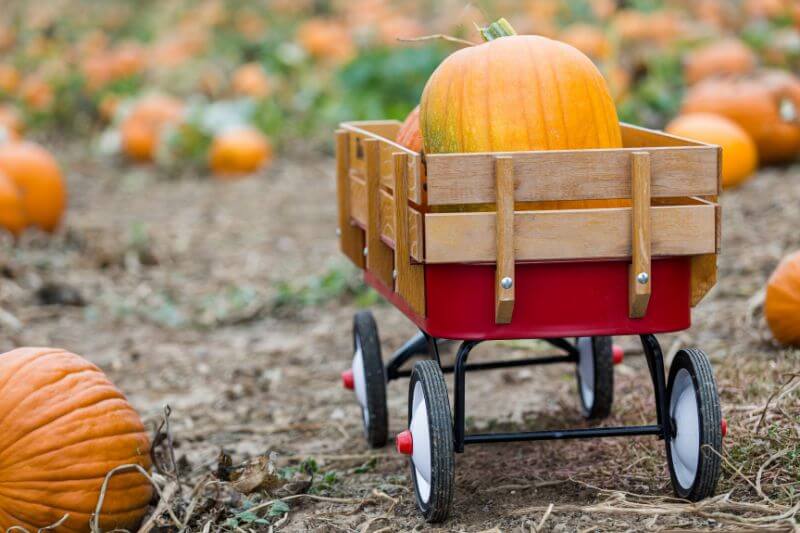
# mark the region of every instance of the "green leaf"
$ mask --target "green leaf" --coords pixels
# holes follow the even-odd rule
[[[269,516],[279,516],[289,512],[290,508],[288,504],[281,500],[277,500],[271,505],[269,512]]]

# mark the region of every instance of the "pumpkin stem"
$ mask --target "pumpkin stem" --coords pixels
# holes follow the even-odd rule
[[[518,35],[517,33],[508,21],[504,18],[502,18],[485,27],[477,27],[484,41],[488,42],[502,37]]]

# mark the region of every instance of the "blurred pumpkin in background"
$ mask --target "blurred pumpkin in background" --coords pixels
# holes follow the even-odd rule
[[[209,155],[209,165],[215,175],[224,178],[233,177],[254,172],[272,160],[272,147],[266,136],[255,128],[244,126],[227,130],[215,136],[212,142]]]
[[[271,91],[271,84],[267,75],[262,66],[258,63],[253,62],[239,66],[234,72],[231,85],[234,94],[259,99],[263,98],[269,95]]]
[[[12,180],[3,173],[0,173],[0,228],[5,229],[16,237],[20,235],[27,225],[27,221],[23,207],[21,194]]]
[[[349,31],[345,26],[336,21],[319,18],[312,18],[302,23],[297,29],[297,42],[313,57],[326,60],[335,63],[343,63],[352,58],[356,52],[356,48]]]
[[[768,280],[764,309],[765,316],[769,327],[777,341],[782,344],[800,346],[800,252],[795,252],[782,260]]]
[[[602,61],[608,58],[611,54],[612,50],[611,46],[602,29],[598,27],[583,23],[577,23],[569,26],[564,29],[559,36],[560,40],[576,48],[591,58]]]
[[[0,93],[13,94],[18,90],[21,78],[19,71],[11,64],[4,63],[0,63]]]
[[[730,38],[713,42],[689,52],[686,56],[684,63],[684,75],[687,83],[691,85],[711,76],[746,74],[753,72],[757,65],[757,59],[754,52],[741,40],[734,38]]]
[[[39,145],[31,142],[11,142],[0,146],[0,170],[13,182],[20,193],[23,209],[29,225],[36,226],[45,231],[52,232],[57,229],[66,207],[67,193],[65,184],[57,162],[47,150]]]
[[[120,132],[123,151],[130,158],[140,161],[152,161],[156,153],[162,132],[166,126],[176,123],[180,118],[183,112],[183,103],[169,96],[155,94],[144,98],[137,102],[122,123]]]
[[[24,127],[22,118],[19,112],[13,107],[7,104],[0,104],[0,143],[12,140],[19,140],[22,135]]]
[[[24,79],[19,89],[19,96],[25,104],[33,110],[41,112],[50,109],[54,101],[55,96],[52,87],[40,76],[36,74],[31,74]]]
[[[680,116],[667,125],[666,131],[671,134],[710,144],[719,145],[722,149],[722,181],[724,188],[736,187],[751,177],[757,168],[758,160],[757,149],[754,142],[747,132],[734,122],[724,117],[708,113],[693,113]]]
[[[419,123],[419,117],[420,107],[416,106],[409,114],[399,129],[396,139],[397,143],[415,152],[422,152],[423,148],[423,143]]]
[[[754,140],[758,149],[760,161],[764,163],[782,163],[794,160],[800,151],[800,80],[791,74],[783,71],[764,71],[749,76],[728,78],[707,79],[689,89],[685,97],[681,110],[683,114],[699,112],[715,113],[731,119],[744,129]]]
[[[4,531],[15,526],[35,531],[50,525],[69,515],[57,531],[88,531],[101,491],[101,487],[108,472],[121,465],[136,464],[147,470],[151,467],[149,439],[139,416],[123,395],[98,367],[79,356],[62,350],[49,348],[20,348],[0,355],[0,384],[5,415],[0,422],[0,527]],[[135,530],[148,507],[153,490],[147,478],[136,470],[118,472],[109,481],[98,523],[100,531]]]

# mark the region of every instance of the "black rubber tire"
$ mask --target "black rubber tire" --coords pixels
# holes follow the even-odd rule
[[[356,337],[360,338],[365,377],[366,398],[369,414],[369,419],[364,418],[362,408],[362,418],[364,425],[364,433],[368,444],[374,448],[384,447],[388,440],[388,412],[386,396],[386,380],[377,326],[372,313],[368,311],[360,311],[354,316],[353,329],[353,350],[356,351]]]
[[[582,416],[587,419],[594,420],[604,419],[609,416],[613,402],[614,379],[613,346],[612,338],[608,336],[596,336],[591,338],[594,363],[594,400],[591,406],[587,406],[581,391],[582,386],[578,363],[576,363],[576,377],[578,394]]]
[[[452,419],[447,389],[442,371],[434,360],[418,361],[413,368],[409,385],[408,420],[410,426],[413,406],[413,396],[416,383],[420,383],[425,399],[429,424],[431,459],[431,486],[429,500],[425,503],[420,498],[415,469],[412,458],[409,461],[417,505],[426,520],[431,523],[438,523],[446,520],[451,508],[454,489],[454,449]]]
[[[670,406],[675,379],[680,369],[685,369],[691,377],[698,407],[700,438],[700,447],[699,462],[693,485],[689,487],[681,486],[675,473],[670,445],[671,439],[665,441],[671,481],[676,496],[692,501],[698,501],[713,495],[720,476],[722,444],[722,417],[717,387],[710,362],[706,354],[698,349],[682,349],[676,355],[671,365],[667,389],[667,401]],[[674,434],[674,421],[669,413],[672,429]]]

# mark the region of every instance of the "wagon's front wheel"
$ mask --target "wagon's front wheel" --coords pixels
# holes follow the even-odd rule
[[[373,316],[369,311],[361,311],[354,316],[353,329],[353,346],[354,352],[351,369],[342,374],[345,387],[354,389],[359,404],[361,408],[365,436],[368,443],[371,447],[381,447],[385,445],[388,439],[388,412],[386,398],[386,379],[377,327]]]
[[[613,401],[613,379],[614,349],[611,337],[605,336],[598,336],[594,337],[580,337],[576,339],[576,347],[579,353],[576,368],[577,382],[582,414],[586,419],[603,419],[609,415]]]
[[[410,464],[417,505],[428,522],[442,522],[448,517],[452,501],[454,480],[454,454],[452,421],[446,385],[440,368],[435,361],[421,361],[414,364],[409,387],[409,429],[396,436],[397,451],[410,455]]]
[[[676,354],[670,369],[667,391],[669,402],[669,420],[671,427],[671,436],[666,443],[667,456],[673,489],[678,497],[697,501],[713,495],[720,475],[721,461],[721,450],[724,428],[717,389],[710,363],[705,353],[696,349],[683,349]]]

